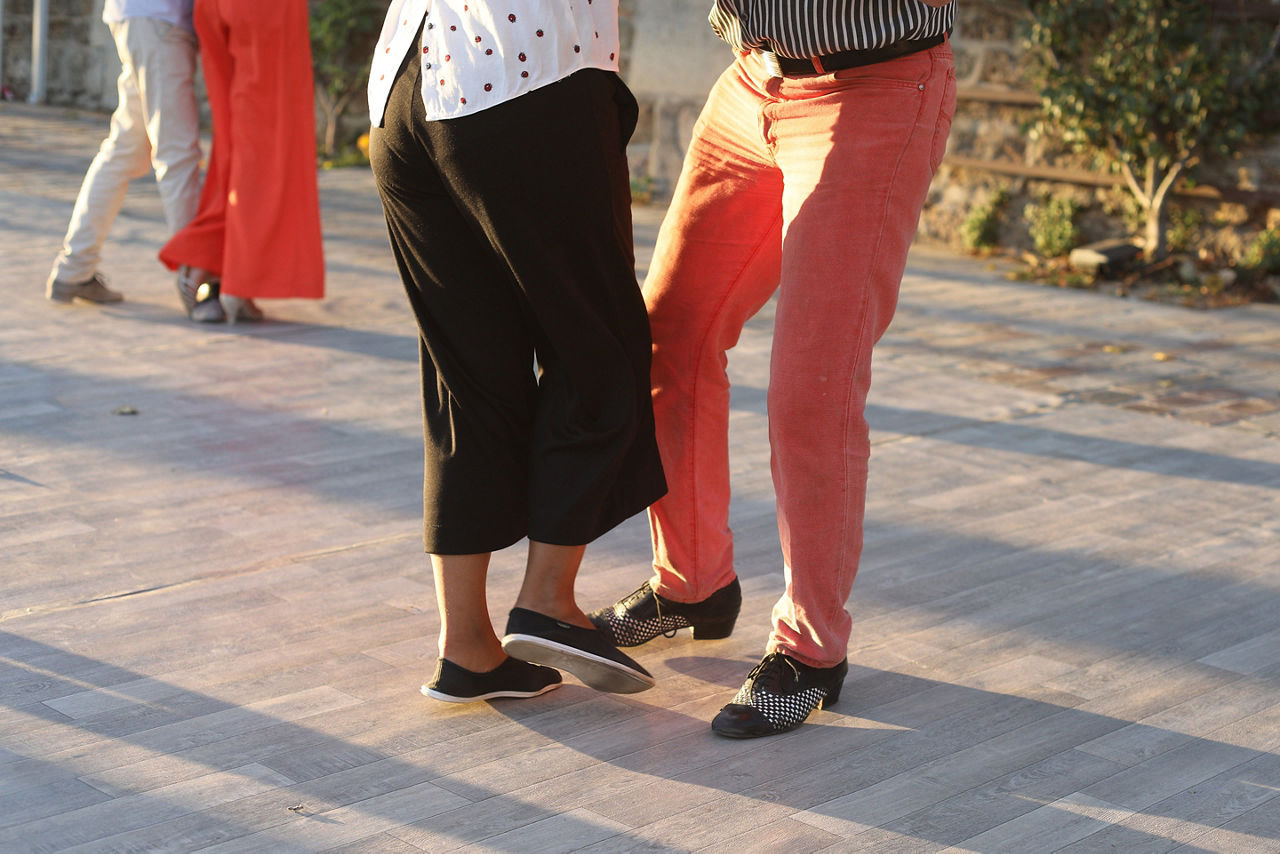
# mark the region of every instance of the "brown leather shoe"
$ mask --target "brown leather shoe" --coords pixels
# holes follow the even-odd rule
[[[78,301],[96,304],[106,304],[122,302],[124,298],[122,294],[107,287],[105,279],[99,272],[89,279],[81,282],[69,282],[52,278],[47,283],[47,298],[53,301],[68,303]]]

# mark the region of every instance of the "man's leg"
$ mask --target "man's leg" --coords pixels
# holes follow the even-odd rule
[[[942,155],[954,108],[955,82],[950,50],[945,46],[878,65],[827,76],[783,82],[779,103],[765,111],[766,122],[776,118],[777,156],[786,178],[782,279],[775,323],[769,398],[772,461],[787,586],[773,613],[774,628],[769,647],[813,667],[830,668],[844,663],[852,623],[845,607],[860,560],[869,442],[864,410],[869,387],[872,348],[891,321],[909,248],[933,173]]]
[[[723,638],[733,631],[741,603],[729,523],[730,486],[728,451],[729,387],[726,352],[735,345],[745,322],[767,301],[777,286],[781,250],[782,179],[772,155],[772,143],[759,122],[760,109],[770,96],[763,81],[750,79],[737,62],[723,74],[711,92],[697,124],[673,198],[661,228],[644,291],[654,342],[651,378],[657,440],[668,482],[669,493],[649,508],[655,577],[612,605],[592,612],[591,621],[619,646],[634,646],[690,626],[695,638]]]
[[[150,166],[150,154],[136,72],[128,43],[130,30],[135,21],[128,20],[110,26],[123,67],[118,82],[119,103],[112,116],[109,133],[87,171],[72,214],[62,249],[55,262],[49,281],[51,299],[55,283],[79,283],[90,279],[97,272],[103,242],[122,204],[130,181],[145,174]]]
[[[774,101],[761,112],[785,178],[782,278],[775,320],[769,398],[771,456],[787,590],[775,606],[768,653],[711,724],[720,735],[745,738],[783,733],[803,723],[814,709],[837,703],[846,675],[850,618],[844,608],[860,559],[869,441],[864,409],[870,382],[870,352],[892,317],[909,246],[932,174],[940,161],[954,105],[955,83],[950,51],[944,48],[867,68],[778,82]]]
[[[200,198],[200,171],[199,117],[194,87],[197,48],[194,33],[153,18],[140,18],[130,21],[128,44],[133,59],[147,136],[151,145],[151,160],[170,234],[175,233],[194,217]]]
[[[698,121],[672,201],[662,226],[644,291],[654,342],[652,381],[658,442],[670,489],[650,510],[657,594],[678,603],[701,602],[736,579],[729,515],[730,494],[728,448],[729,385],[726,352],[736,344],[744,324],[769,298],[777,286],[779,273],[782,181],[757,119],[764,94],[735,64],[717,82]]]

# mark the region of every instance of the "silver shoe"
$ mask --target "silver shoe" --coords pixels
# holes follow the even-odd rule
[[[203,323],[223,323],[226,319],[226,313],[219,299],[220,283],[216,280],[206,282],[201,282],[196,291],[196,301],[189,313],[189,317],[193,321]]]
[[[232,324],[240,322],[262,322],[265,318],[265,314],[252,299],[228,296],[221,298],[226,312],[227,322]]]
[[[197,293],[199,286],[204,278],[202,271],[183,264],[177,271],[176,286],[185,311],[189,317],[197,301]]]

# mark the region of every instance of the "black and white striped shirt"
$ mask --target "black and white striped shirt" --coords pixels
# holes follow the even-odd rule
[[[715,0],[709,19],[717,34],[736,49],[760,49],[795,58],[822,56],[845,51],[878,48],[906,39],[922,39],[947,33],[953,26],[955,2],[934,8],[918,0]]]

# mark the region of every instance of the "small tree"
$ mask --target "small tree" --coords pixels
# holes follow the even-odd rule
[[[386,11],[386,0],[310,0],[310,28],[317,101],[324,113],[323,150],[328,157],[334,155],[337,148],[337,137],[343,116],[353,102],[360,102],[367,86],[369,66]]]
[[[1042,199],[1039,204],[1029,204],[1024,209],[1024,214],[1029,224],[1029,233],[1038,252],[1044,257],[1053,258],[1067,255],[1079,242],[1079,230],[1074,221],[1079,211],[1079,206],[1073,199],[1051,196]]]
[[[1274,87],[1280,80],[1274,60],[1280,31],[1246,18],[1239,0],[1029,0],[1033,21],[1028,41],[1031,76],[1042,88],[1042,130],[1057,136],[1077,150],[1093,154],[1119,173],[1145,215],[1145,254],[1152,262],[1166,256],[1165,204],[1173,185],[1203,160],[1232,154],[1243,141],[1263,129],[1269,118],[1263,106],[1274,106]]]

